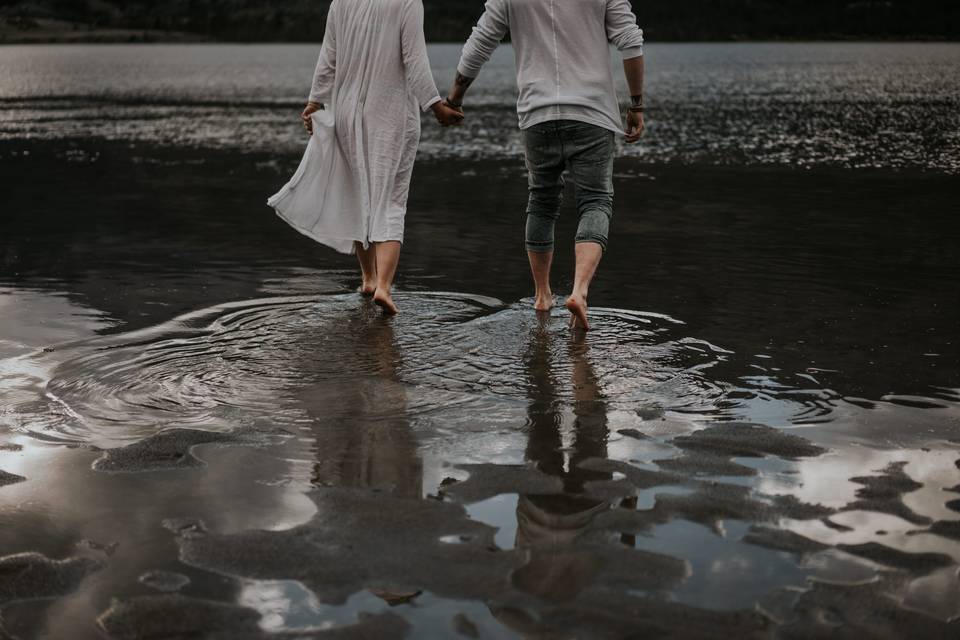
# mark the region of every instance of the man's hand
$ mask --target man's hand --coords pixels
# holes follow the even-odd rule
[[[637,142],[641,137],[645,127],[643,115],[643,111],[628,109],[626,117],[625,141],[629,144]]]
[[[431,108],[439,124],[444,127],[451,126],[457,126],[461,125],[464,119],[464,114],[462,109],[457,109],[450,106],[444,101],[440,101],[433,104]]]
[[[626,125],[625,129],[626,143],[631,144],[637,142],[642,135],[644,128],[643,105],[643,91],[645,64],[643,55],[623,60],[623,67],[630,93],[631,102],[626,115]]]
[[[309,102],[301,115],[304,126],[308,133],[312,135],[313,132],[312,127],[312,114],[319,110],[325,109],[322,104],[314,102]]]

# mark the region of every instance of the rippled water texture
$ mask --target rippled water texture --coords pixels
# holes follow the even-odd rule
[[[652,162],[762,163],[766,164],[889,168],[918,167],[955,172],[960,169],[960,44],[801,43],[789,44],[651,44],[647,47],[649,119],[646,140],[625,152]],[[85,138],[277,152],[300,149],[302,132],[294,117],[304,101],[318,46],[236,45],[0,47],[0,135],[45,139]],[[512,50],[503,45],[469,93],[467,127],[448,132],[427,126],[421,152],[426,157],[504,158],[518,156],[521,151],[514,110],[516,96]],[[430,55],[440,87],[452,81],[460,46],[431,44]]]
[[[168,637],[283,638],[628,638],[954,638],[960,636],[960,219],[956,215],[958,52],[956,45],[653,45],[649,49],[652,120],[648,141],[616,162],[614,232],[590,294],[593,331],[572,336],[563,310],[535,315],[522,236],[527,181],[517,148],[509,51],[502,51],[476,89],[472,124],[456,134],[425,126],[423,155],[415,171],[396,298],[402,315],[388,320],[356,293],[356,266],[293,232],[262,204],[291,174],[304,143],[295,118],[315,46],[0,47],[0,637],[60,639]],[[570,290],[575,213],[569,193],[558,225],[553,284],[558,297]],[[451,74],[455,47],[432,47],[439,77]]]
[[[206,308],[142,330],[70,342],[5,361],[6,391],[19,390],[22,400],[6,406],[18,419],[10,435],[92,448],[93,472],[121,479],[132,473],[198,473],[212,460],[221,482],[237,483],[240,463],[267,492],[320,487],[306,504],[290,503],[265,522],[226,520],[203,507],[204,495],[230,493],[216,481],[201,480],[199,493],[163,501],[164,526],[178,536],[180,566],[146,561],[138,581],[162,593],[184,589],[192,579],[171,569],[217,572],[240,580],[239,607],[179,596],[144,596],[117,603],[100,618],[100,627],[116,638],[167,616],[195,611],[200,629],[213,624],[240,632],[310,630],[349,624],[373,625],[377,634],[412,632],[426,638],[449,626],[483,627],[489,635],[553,633],[571,623],[578,637],[617,637],[644,624],[710,635],[709,624],[752,637],[778,626],[784,634],[819,629],[822,600],[850,599],[829,624],[870,625],[864,612],[903,603],[935,634],[946,637],[957,611],[956,520],[944,489],[957,478],[957,452],[926,446],[957,433],[958,391],[884,405],[782,382],[723,381],[715,375],[734,352],[688,335],[684,323],[661,314],[596,308],[590,337],[570,335],[562,312],[537,317],[525,304],[507,304],[492,298],[435,292],[398,294],[404,315],[389,321],[355,293],[263,298]],[[817,431],[852,429],[859,422],[921,420],[928,428],[894,450],[866,449]],[[91,571],[108,573],[94,594],[120,587],[124,546],[142,544],[134,528],[79,542]],[[26,453],[4,454],[4,467],[29,479],[3,491],[28,490],[45,452],[28,443]],[[202,445],[252,447],[266,452],[228,464]],[[127,505],[143,488],[109,489]],[[14,510],[4,512],[12,526],[25,526]],[[905,630],[893,624],[880,627],[881,635]],[[779,429],[750,422],[759,415]],[[30,617],[14,606],[14,621]]]

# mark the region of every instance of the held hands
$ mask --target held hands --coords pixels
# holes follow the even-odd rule
[[[433,104],[431,108],[439,124],[444,127],[461,125],[464,119],[464,114],[462,108],[452,106],[446,99]]]
[[[307,132],[312,135],[313,132],[312,127],[312,114],[319,110],[323,110],[325,108],[322,104],[314,102],[309,102],[301,115],[301,117],[304,126]]]
[[[626,117],[625,139],[626,143],[631,144],[637,142],[641,137],[644,131],[645,126],[644,122],[643,111],[632,108],[627,110]]]
[[[463,123],[464,115],[462,109],[452,108],[445,101],[434,103],[431,108],[439,124],[444,127],[451,126],[457,126]],[[300,116],[303,124],[307,132],[312,135],[312,114],[325,108],[322,104],[314,102],[309,102]]]

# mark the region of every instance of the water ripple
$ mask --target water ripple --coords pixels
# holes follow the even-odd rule
[[[458,405],[480,406],[503,401],[513,404],[528,399],[532,387],[548,383],[558,403],[577,398],[577,385],[551,384],[551,380],[577,379],[602,387],[605,400],[613,409],[670,411],[710,415],[719,412],[730,386],[704,375],[726,353],[721,349],[678,333],[683,324],[661,315],[602,309],[595,310],[596,326],[584,343],[571,340],[564,313],[557,311],[549,318],[538,318],[524,305],[507,306],[489,298],[451,294],[398,294],[405,313],[393,320],[384,320],[371,305],[358,301],[355,294],[265,299],[220,305],[182,316],[153,328],[64,345],[35,358],[56,360],[44,390],[47,400],[33,405],[34,420],[22,419],[23,430],[40,435],[109,446],[145,437],[170,426],[226,431],[249,425],[292,431],[311,417],[310,409],[322,403],[327,420],[347,410],[344,389],[386,378],[407,388],[403,407],[378,407],[380,413],[426,414]],[[589,381],[581,370],[588,349]]]

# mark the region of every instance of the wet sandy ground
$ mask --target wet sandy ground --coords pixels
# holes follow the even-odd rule
[[[5,185],[0,294],[0,638],[297,638],[957,637],[960,611],[960,409],[957,223],[949,215],[950,177],[933,174],[618,165],[618,234],[593,294],[595,332],[571,337],[562,314],[533,315],[518,241],[523,168],[507,163],[421,166],[414,189],[397,319],[385,320],[355,294],[351,264],[309,244],[256,204],[290,167],[261,159],[82,146],[24,145],[2,151]],[[570,255],[559,253],[557,292],[569,285]],[[571,232],[569,209],[558,233]],[[61,188],[41,188],[51,174]]]

